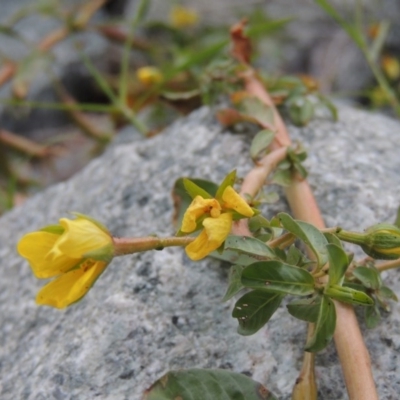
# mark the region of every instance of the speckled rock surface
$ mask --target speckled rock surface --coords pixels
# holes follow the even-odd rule
[[[230,316],[233,303],[220,303],[226,287],[226,269],[213,259],[198,263],[189,262],[181,248],[122,257],[114,260],[84,300],[64,311],[35,307],[34,295],[42,284],[34,278],[26,262],[16,255],[15,244],[24,233],[53,222],[71,210],[86,213],[104,222],[115,236],[136,236],[154,233],[171,234],[172,203],[170,193],[174,180],[183,175],[219,180],[236,166],[241,177],[252,167],[248,159],[248,137],[223,131],[207,108],[203,108],[176,123],[159,136],[143,141],[132,132],[126,131],[104,155],[93,161],[80,173],[68,181],[51,187],[0,218],[0,256],[2,272],[0,283],[0,394],[1,400],[78,399],[140,400],[142,391],[169,369],[195,367],[224,368],[248,374],[265,385],[282,399],[288,399],[301,362],[305,325],[291,318],[282,306],[264,329],[249,338],[236,334],[236,323]],[[361,229],[384,220],[393,221],[400,197],[400,161],[398,154],[400,123],[382,116],[341,108],[339,123],[316,121],[304,129],[291,129],[292,137],[301,139],[309,150],[310,181],[320,204],[327,224]],[[400,391],[400,336],[400,307],[396,303],[391,314],[385,315],[381,326],[365,333],[381,400],[396,400]],[[347,399],[334,345],[317,355],[317,371],[321,400]],[[399,273],[393,270],[385,276],[393,289],[400,293]],[[269,208],[268,215],[288,209],[283,200]]]

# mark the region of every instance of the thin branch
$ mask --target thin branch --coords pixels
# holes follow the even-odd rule
[[[379,400],[372,374],[370,358],[360,331],[353,307],[340,302],[335,302],[337,320],[334,338],[337,350],[342,367],[348,393],[350,400]],[[325,225],[321,214],[308,182],[296,174],[291,184],[286,189],[286,195],[295,218],[311,223],[320,229],[324,229]],[[257,97],[274,110],[275,124],[278,132],[272,146],[276,148],[290,145],[291,143],[286,127],[280,115],[276,109],[268,93],[251,69],[244,77],[247,91]]]
[[[400,257],[399,259],[387,261],[376,265],[375,266],[380,272],[392,269],[399,268],[400,266]]]
[[[21,136],[15,134],[3,129],[0,129],[0,143],[21,152],[33,157],[42,158],[46,157],[52,153],[51,149],[47,146],[41,145]]]

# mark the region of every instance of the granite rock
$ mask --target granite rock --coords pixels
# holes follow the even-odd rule
[[[173,208],[170,192],[175,180],[182,175],[211,179],[217,182],[235,167],[241,177],[252,167],[248,155],[250,135],[229,133],[219,126],[209,109],[203,108],[175,123],[158,136],[144,141],[131,129],[126,129],[105,154],[94,160],[82,171],[68,181],[52,186],[0,218],[0,254],[2,273],[0,284],[0,395],[1,400],[78,399],[140,399],[142,391],[169,369],[197,367],[222,368],[247,374],[264,384],[282,399],[288,399],[301,362],[306,326],[291,317],[282,306],[267,325],[252,337],[241,337],[236,332],[236,321],[230,317],[233,302],[221,303],[226,286],[227,268],[211,258],[195,263],[190,261],[179,247],[116,258],[83,300],[64,311],[35,306],[34,295],[42,284],[34,278],[27,263],[17,255],[14,245],[23,234],[55,221],[70,211],[86,213],[106,224],[115,236],[136,236],[154,233],[166,236],[174,231],[171,222]],[[293,138],[301,140],[309,150],[309,179],[328,225],[339,224],[347,228],[362,229],[380,221],[393,221],[400,197],[398,142],[399,122],[386,117],[341,107],[339,123],[319,119],[303,129],[289,128]],[[371,353],[373,369],[381,400],[397,400],[399,392],[400,306],[394,303],[392,313],[384,315],[381,325],[373,330],[365,330],[365,338]],[[347,398],[335,349],[333,343],[316,357],[320,399],[335,400]],[[400,294],[400,280],[397,270],[386,273],[386,281]],[[287,211],[287,204],[282,200],[267,209],[268,218],[278,211]]]

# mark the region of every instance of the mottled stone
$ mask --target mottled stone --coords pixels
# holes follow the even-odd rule
[[[174,231],[171,221],[173,209],[170,192],[175,180],[183,175],[219,181],[235,167],[241,177],[251,168],[248,152],[250,136],[229,133],[218,125],[209,109],[203,108],[178,121],[158,136],[144,141],[128,128],[107,151],[70,180],[52,186],[0,218],[0,256],[3,272],[0,284],[0,398],[4,400],[25,399],[140,399],[142,391],[169,369],[196,367],[223,368],[248,374],[265,385],[283,399],[288,399],[301,362],[306,325],[289,316],[282,306],[266,326],[253,336],[243,337],[236,333],[236,321],[230,317],[233,302],[220,302],[225,290],[227,271],[219,262],[209,259],[196,263],[189,261],[182,249],[175,248],[121,257],[114,260],[87,296],[79,303],[64,311],[35,306],[34,295],[42,284],[34,278],[27,263],[18,256],[15,249],[16,242],[25,233],[52,222],[72,211],[86,213],[102,221],[117,236],[135,236],[155,233],[166,236]],[[400,197],[399,122],[386,117],[341,107],[339,123],[319,119],[303,129],[290,128],[293,137],[302,141],[309,150],[309,179],[328,225],[339,224],[347,228],[361,229],[380,221],[393,221]],[[394,303],[392,313],[385,314],[380,327],[365,332],[381,400],[397,399],[399,391],[400,306]],[[316,357],[320,397],[325,400],[347,399],[335,350],[333,344]],[[386,273],[386,281],[400,294],[400,283],[398,271]],[[278,211],[287,211],[286,203],[282,200],[267,209],[268,218]]]

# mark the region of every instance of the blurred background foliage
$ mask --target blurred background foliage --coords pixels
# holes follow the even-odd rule
[[[187,114],[205,103],[213,107],[229,104],[240,112],[244,121],[257,111],[249,111],[243,101],[237,101],[241,89],[240,64],[231,57],[229,35],[231,26],[244,18],[248,19],[245,32],[252,40],[252,64],[258,69],[264,83],[282,112],[295,124],[302,125],[321,114],[336,118],[335,106],[328,98],[374,109],[381,109],[395,116],[399,116],[400,64],[397,18],[400,14],[400,7],[395,0],[376,1],[298,0],[247,1],[222,0],[217,3],[212,1],[108,0],[65,1],[61,0],[2,0],[2,14],[0,18],[0,213],[23,201],[29,195],[51,184],[68,178],[103,150],[126,124],[133,124],[144,137],[154,136],[179,116]]]

